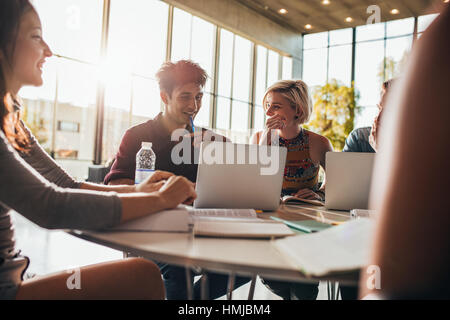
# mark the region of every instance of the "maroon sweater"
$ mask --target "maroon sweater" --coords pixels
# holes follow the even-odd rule
[[[183,176],[193,182],[196,181],[198,165],[194,163],[194,155],[199,152],[198,148],[191,147],[191,164],[181,164],[177,165],[172,162],[171,157],[172,148],[180,142],[171,140],[171,134],[164,126],[161,120],[162,114],[160,113],[157,117],[142,124],[133,127],[127,130],[123,138],[111,170],[105,177],[104,182],[106,184],[113,180],[120,179],[135,179],[136,157],[137,152],[141,149],[142,142],[151,142],[156,158],[155,169],[166,171]],[[192,128],[189,126],[185,129],[192,133]],[[222,139],[226,142],[226,137]],[[204,131],[207,129],[201,129]]]

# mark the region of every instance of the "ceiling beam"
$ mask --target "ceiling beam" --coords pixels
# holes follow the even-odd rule
[[[286,28],[290,29],[294,31],[298,31],[296,27],[290,24],[281,18],[278,13],[274,12],[274,10],[270,8],[266,8],[256,1],[254,0],[233,0],[253,10],[258,12],[260,14],[273,21]]]
[[[295,58],[301,59],[301,33],[293,29],[284,27],[247,6],[242,5],[240,2],[232,0],[163,0],[168,3],[202,18],[219,26],[225,28],[258,44],[263,44],[271,49],[281,53],[290,55]]]
[[[411,17],[414,17],[438,11],[432,4],[442,4],[442,0],[331,0],[330,5],[326,6],[322,5],[320,0],[210,0],[214,2],[222,1],[225,6],[232,3],[237,3],[258,15],[263,16],[272,22],[290,31],[303,34],[319,32],[359,26],[366,24],[367,20],[370,16],[367,12],[367,8],[371,5],[378,5],[381,9],[381,22]],[[209,0],[163,0],[169,2],[173,1],[177,2],[192,3],[196,1],[203,4]],[[400,13],[397,15],[390,14],[390,10],[394,8],[400,9]],[[282,15],[277,12],[281,8],[288,10],[288,14]],[[353,17],[353,22],[349,23],[344,20],[348,16]],[[307,30],[303,27],[307,24],[311,24],[314,29]],[[216,11],[211,15],[216,17]],[[226,19],[232,19],[231,16]]]

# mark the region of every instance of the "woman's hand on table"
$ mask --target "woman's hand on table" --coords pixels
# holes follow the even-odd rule
[[[150,193],[158,191],[162,188],[169,178],[174,176],[174,174],[169,172],[163,171],[155,171],[151,176],[141,183],[135,186],[135,192]]]

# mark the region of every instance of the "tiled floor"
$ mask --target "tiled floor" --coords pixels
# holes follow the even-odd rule
[[[46,274],[92,264],[108,261],[122,259],[123,255],[122,252],[85,241],[71,236],[61,231],[48,231],[37,226],[19,215],[15,214],[13,217],[15,224],[16,247],[22,250],[22,253],[30,258],[31,262],[28,272],[38,274]],[[279,299],[281,298],[271,293],[258,279],[255,290],[254,300],[266,300]],[[238,299],[247,300],[250,284],[249,283],[233,291],[233,299]],[[327,299],[326,283],[321,283],[319,289],[319,295],[318,299]],[[225,299],[224,295],[221,299]]]

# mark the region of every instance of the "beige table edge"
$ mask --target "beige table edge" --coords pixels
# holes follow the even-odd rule
[[[308,282],[322,280],[340,281],[340,283],[355,284],[357,280],[355,273],[351,274],[332,275],[325,277],[308,277],[301,273],[289,259],[277,250],[269,239],[248,239],[214,238],[195,237],[190,233],[146,232],[104,232],[78,231],[72,230],[70,234],[82,239],[149,259],[182,266],[194,266],[211,271],[222,273],[233,273],[237,275],[249,276],[256,275],[272,279],[300,282]],[[312,212],[319,217],[332,211],[312,206],[302,206],[310,219]],[[266,218],[275,213],[264,213],[262,218]],[[337,214],[349,214],[341,212]]]

